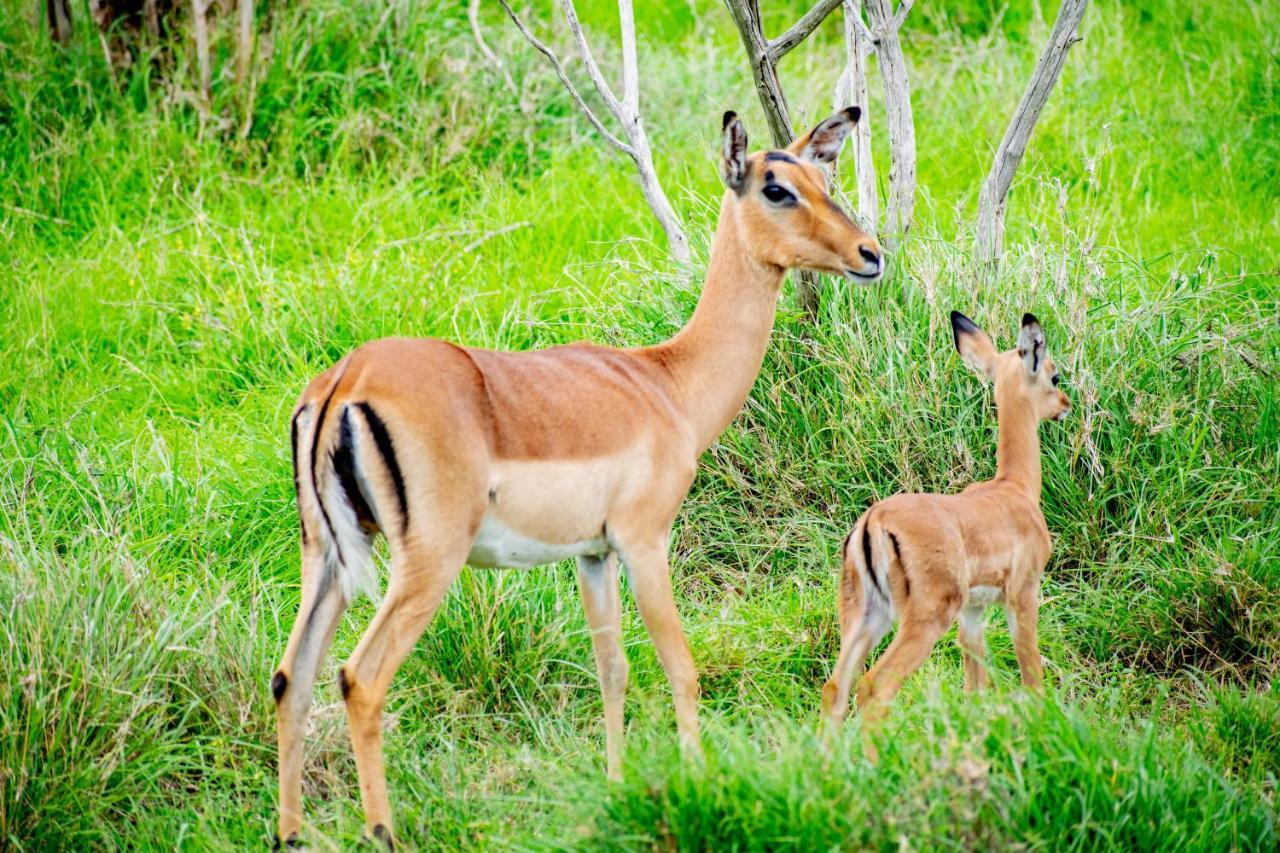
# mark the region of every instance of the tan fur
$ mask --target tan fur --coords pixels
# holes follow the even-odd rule
[[[390,839],[391,818],[382,763],[382,707],[395,671],[426,628],[465,561],[500,567],[575,556],[604,699],[609,776],[620,776],[627,663],[621,647],[617,559],[626,563],[636,603],[671,684],[681,744],[698,750],[697,677],[671,593],[667,549],[674,518],[692,482],[697,459],[738,412],[762,364],[785,269],[799,266],[875,279],[882,268],[879,247],[828,200],[817,167],[800,160],[766,162],[765,154],[744,155],[745,134],[736,120],[726,123],[726,151],[741,179],[724,195],[704,291],[692,318],[675,338],[650,348],[616,349],[585,343],[519,353],[496,352],[431,340],[385,339],[363,346],[311,382],[297,405],[298,501],[304,536],[302,605],[276,678],[280,767],[280,838],[291,838],[301,826],[302,733],[314,678],[346,603],[352,560],[341,560],[343,538],[362,544],[350,518],[360,509],[342,494],[338,460],[347,452],[372,517],[356,521],[387,536],[391,553],[390,581],[378,612],[341,673],[367,825],[376,837]],[[378,447],[369,411],[384,424],[404,479],[406,519],[401,511],[389,456]],[[797,189],[798,204],[781,210],[760,195],[768,171]],[[843,139],[854,122],[841,114],[819,126]]]
[[[1037,321],[1026,315],[1018,349],[997,354],[989,338],[967,319],[953,311],[956,345],[964,359],[984,376],[994,379],[999,433],[995,479],[971,485],[958,495],[900,494],[874,505],[859,519],[843,550],[838,603],[843,641],[836,666],[823,691],[823,714],[834,723],[847,714],[851,689],[858,682],[856,704],[869,725],[875,723],[907,677],[922,664],[939,638],[959,616],[959,643],[964,651],[966,689],[977,690],[987,685],[981,622],[986,605],[1002,599],[1007,612],[1024,685],[1035,688],[1043,681],[1036,637],[1039,583],[1050,553],[1050,536],[1040,509],[1041,475],[1038,434],[1039,421],[1064,417],[1070,402],[1053,382],[1058,370],[1043,352],[1043,336]],[[881,658],[858,683],[863,661],[887,631],[896,615],[902,626]]]

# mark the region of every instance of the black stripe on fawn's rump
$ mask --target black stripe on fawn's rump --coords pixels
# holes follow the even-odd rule
[[[896,536],[893,532],[887,532],[894,549],[895,555],[900,567],[906,596],[909,597],[911,593],[909,577],[902,559],[898,540]]]
[[[395,452],[393,443],[384,421],[379,417],[367,402],[360,402],[355,404],[361,411],[368,425],[376,446],[390,475],[399,504],[401,519],[401,532],[406,533],[409,520],[405,482]],[[491,500],[495,497],[491,493]]]
[[[872,555],[869,534],[869,518],[864,521],[861,542],[866,567],[866,571],[873,585],[882,598],[887,598],[883,589],[881,588],[879,580],[872,562]]]
[[[360,487],[355,471],[354,438],[349,407],[344,406],[339,425],[339,441],[330,454],[333,467],[348,501],[354,512],[360,526],[366,530],[374,530],[377,526],[374,514],[366,497]]]

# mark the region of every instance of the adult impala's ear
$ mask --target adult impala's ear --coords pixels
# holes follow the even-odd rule
[[[806,134],[789,145],[787,149],[790,153],[815,163],[826,164],[836,161],[845,140],[853,129],[860,117],[861,111],[858,106],[851,106],[822,121]]]
[[[726,186],[736,192],[740,192],[745,184],[747,175],[747,138],[744,126],[734,111],[726,111],[723,117],[722,158],[721,169],[722,177]]]
[[[1022,360],[1025,367],[1030,374],[1037,373],[1045,361],[1046,349],[1046,341],[1041,325],[1034,315],[1026,313],[1023,318],[1017,344],[1018,353]]]
[[[996,350],[990,339],[970,318],[958,311],[952,311],[950,315],[954,342],[957,351],[964,361],[973,369],[994,382]]]

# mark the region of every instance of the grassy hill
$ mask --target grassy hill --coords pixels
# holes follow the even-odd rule
[[[1096,2],[1010,194],[1006,262],[996,284],[978,288],[966,265],[981,179],[1042,42],[1054,3],[917,3],[903,31],[914,93],[921,189],[916,226],[890,278],[868,289],[826,280],[818,324],[805,323],[788,288],[765,367],[742,414],[706,455],[672,541],[674,587],[702,680],[707,766],[679,761],[666,682],[624,587],[624,639],[632,664],[627,779],[604,782],[602,719],[586,627],[568,565],[523,572],[466,571],[395,683],[388,703],[387,766],[399,838],[411,847],[966,848],[974,847],[1275,849],[1280,748],[1280,73],[1276,2]],[[670,336],[691,313],[701,285],[672,267],[626,162],[608,152],[495,4],[485,3],[480,22],[519,91],[481,57],[461,3],[352,4],[323,0],[274,7],[249,123],[232,76],[230,21],[215,27],[214,122],[202,125],[194,105],[189,43],[142,49],[132,68],[109,71],[86,21],[66,53],[49,46],[30,3],[0,0],[0,765],[0,848],[245,848],[266,843],[275,822],[274,711],[268,685],[298,604],[297,526],[289,475],[288,414],[305,382],[360,342],[399,333],[516,350],[583,338],[622,346]],[[952,351],[946,313],[956,307],[1009,343],[1024,309],[1040,316],[1076,408],[1067,423],[1044,425],[1045,514],[1055,537],[1040,624],[1049,682],[1043,698],[1020,692],[1007,631],[991,618],[996,689],[976,699],[962,693],[959,650],[945,641],[900,696],[873,767],[862,760],[857,722],[827,751],[816,740],[818,694],[836,654],[835,551],[865,505],[902,489],[955,490],[994,471],[994,406]],[[729,15],[718,3],[638,2],[643,102],[660,173],[703,265],[720,193],[716,165],[720,112],[738,109],[757,144],[767,136]],[[374,611],[362,600],[344,620],[318,690],[306,777],[308,839],[319,849],[351,847],[363,823],[335,672]],[[804,124],[826,116],[841,52],[835,19],[783,62],[782,80]],[[613,6],[596,0],[579,7],[606,66],[614,67]],[[533,11],[542,33],[568,53],[563,22],[542,2]],[[801,8],[768,3],[774,32]],[[881,146],[884,110],[876,93],[869,112]]]

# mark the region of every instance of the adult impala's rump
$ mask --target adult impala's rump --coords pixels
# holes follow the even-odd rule
[[[296,486],[302,533],[303,600],[282,661],[271,682],[279,713],[280,839],[293,840],[301,824],[302,732],[316,673],[343,610],[358,590],[373,588],[370,539],[379,530],[391,545],[390,580],[377,614],[340,673],[368,829],[378,839],[391,842],[391,819],[382,761],[380,713],[394,672],[427,626],[464,563],[490,567],[532,566],[576,557],[580,590],[592,633],[606,719],[608,773],[620,774],[627,665],[621,645],[617,558],[627,564],[634,597],[673,690],[678,730],[684,746],[698,748],[697,678],[675,607],[668,574],[667,547],[674,518],[691,483],[698,457],[739,411],[761,366],[786,268],[807,267],[870,281],[882,274],[881,249],[828,198],[818,164],[833,160],[860,113],[855,106],[826,119],[784,151],[746,153],[746,133],[732,112],[724,116],[722,173],[726,186],[704,291],[692,318],[675,338],[650,348],[617,349],[582,343],[522,353],[493,352],[435,340],[385,339],[360,347],[312,382],[304,392],[291,422]]]

